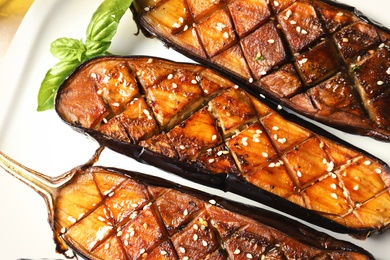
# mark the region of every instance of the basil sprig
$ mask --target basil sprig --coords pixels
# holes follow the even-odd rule
[[[116,34],[119,22],[124,14],[129,8],[133,0],[104,0],[100,6],[96,10],[92,16],[86,31],[86,38],[85,42],[71,38],[62,37],[57,39],[51,43],[50,50],[53,56],[60,61],[50,69],[49,69],[41,83],[38,95],[38,102],[37,111],[44,111],[54,108],[54,99],[58,88],[68,75],[80,64],[85,61],[94,57],[109,54],[108,49],[115,34]]]

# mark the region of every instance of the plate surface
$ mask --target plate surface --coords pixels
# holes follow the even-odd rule
[[[50,176],[56,176],[86,162],[98,147],[97,143],[88,139],[72,130],[60,120],[54,111],[36,112],[38,89],[45,74],[57,61],[49,51],[51,42],[60,37],[67,37],[79,39],[85,39],[85,30],[92,14],[102,1],[96,0],[50,0],[35,0],[19,29],[10,48],[0,75],[0,150],[27,166]],[[31,189],[0,169],[0,227],[1,259],[18,259],[22,258],[41,259],[46,258],[65,259],[62,255],[56,254],[51,231],[47,219],[47,211],[43,199]],[[141,35],[135,36],[137,29],[132,19],[131,13],[127,12],[122,20],[117,34],[110,49],[112,53],[124,55],[152,55],[179,61],[190,61],[183,56],[166,48],[157,40],[146,39]],[[130,159],[106,150],[98,164],[109,166],[115,166],[157,175],[163,175],[168,179],[247,203],[259,206],[259,204],[228,193],[211,190],[148,166],[140,164]],[[329,131],[380,158],[390,165],[390,144],[380,142],[364,137],[349,135],[333,129],[324,127]],[[389,259],[390,232],[362,241],[353,239],[348,236],[334,233],[315,227],[336,237],[353,242],[369,251],[378,259]],[[390,28],[390,17],[388,13],[390,2],[386,0],[359,1],[351,0],[343,0],[342,2],[355,6],[369,17],[385,25]]]

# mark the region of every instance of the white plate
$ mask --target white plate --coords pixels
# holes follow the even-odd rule
[[[58,37],[84,38],[87,25],[92,14],[101,1],[97,0],[50,0],[35,0],[20,27],[9,50],[2,71],[0,89],[0,150],[29,167],[45,174],[55,176],[69,170],[75,166],[86,162],[99,145],[72,130],[59,119],[54,111],[36,112],[38,89],[46,71],[56,63],[49,50],[50,43]],[[0,169],[0,259],[39,258],[48,258],[65,259],[60,255],[55,253],[51,230],[47,221],[47,213],[43,199],[31,189]],[[188,61],[188,59],[177,53],[164,47],[158,40],[145,39],[142,35],[134,36],[137,30],[129,11],[123,18],[110,50],[114,54],[148,54],[172,59],[178,61]],[[103,154],[100,164],[125,168],[153,174],[163,174],[169,179],[199,188],[205,188],[162,172],[152,167],[142,165],[130,159],[106,150]],[[326,128],[343,139],[363,148],[390,164],[390,144],[378,142],[368,138],[349,135],[332,129]],[[359,1],[345,0],[341,1],[356,6],[369,16],[390,27],[390,17],[388,13],[390,2],[383,0]],[[348,236],[332,233],[336,237],[351,241],[363,247],[380,259],[389,259],[390,231],[386,234],[363,241],[354,240]],[[234,195],[215,191],[220,195],[240,200],[244,202],[253,203]]]

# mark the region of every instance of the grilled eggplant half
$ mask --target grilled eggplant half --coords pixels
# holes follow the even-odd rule
[[[69,247],[87,259],[219,259],[346,259],[354,260],[374,259],[370,253],[348,242],[339,240],[275,213],[231,201],[169,182],[163,179],[125,170],[93,166],[102,150],[101,148],[88,163],[78,167],[56,178],[51,178],[27,168],[0,152],[0,166],[38,191],[46,200],[49,212],[49,222],[53,230],[58,252],[65,253]]]
[[[284,113],[266,99],[261,102],[225,78],[203,66],[148,57],[109,57],[105,56],[85,63],[66,79],[57,92],[55,109],[63,120],[75,129],[96,139],[100,144],[113,150],[202,184],[239,194],[283,211],[325,228],[362,238],[385,231],[390,225],[390,169],[387,164],[369,154],[341,141],[335,137],[306,122],[304,127],[298,117]]]
[[[390,55],[389,30],[372,22],[354,8],[329,1],[311,0],[229,0],[225,1],[167,0],[150,1],[146,0],[137,0],[131,5],[135,20],[146,36],[154,35],[176,50],[197,61],[218,70],[237,82],[253,94],[263,94],[307,117],[347,132],[369,136],[386,142],[390,141]]]

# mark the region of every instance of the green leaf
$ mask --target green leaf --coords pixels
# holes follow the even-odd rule
[[[54,100],[57,90],[60,85],[65,79],[80,63],[77,59],[72,61],[62,61],[58,63],[51,69],[47,72],[41,84],[38,94],[38,104],[37,111],[43,111],[51,109],[54,107]]]
[[[112,39],[116,33],[119,22],[133,1],[134,0],[105,0],[98,8],[93,15],[89,24],[86,31],[87,39],[86,37],[87,55],[89,57],[97,56],[97,53],[104,54],[110,46]]]
[[[91,41],[87,41],[86,46],[87,50],[86,50],[85,54],[88,58],[92,58],[97,56],[104,55],[108,52],[107,51],[111,44],[111,42],[107,42]]]
[[[50,50],[53,55],[53,56],[62,61],[71,61],[76,59],[80,61],[82,60],[86,50],[86,47],[82,41],[70,38],[62,37],[64,38],[59,38],[52,42],[50,48]]]

